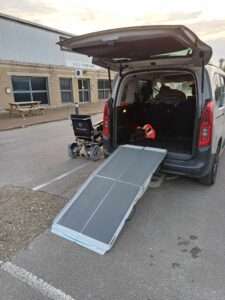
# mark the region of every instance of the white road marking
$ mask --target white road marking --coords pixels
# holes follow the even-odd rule
[[[8,273],[19,280],[27,284],[31,287],[36,290],[43,295],[49,297],[50,299],[57,300],[73,300],[75,299],[66,294],[62,291],[61,290],[56,288],[50,284],[44,281],[43,279],[39,278],[30,272],[25,269],[7,261],[1,265],[1,268]]]
[[[70,175],[70,174],[75,172],[90,164],[91,164],[91,162],[87,162],[89,163],[86,163],[74,169],[59,176],[49,181],[37,186],[31,189],[35,191],[40,189],[50,184],[67,176]]]

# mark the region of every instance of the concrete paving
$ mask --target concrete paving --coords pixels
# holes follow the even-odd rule
[[[14,278],[6,272],[0,269],[0,299],[5,300],[26,300],[30,299],[35,300],[41,300],[39,299],[45,300],[49,299],[38,292],[24,283]]]
[[[1,174],[0,181],[0,185],[12,184],[20,185],[32,188],[53,179],[82,165],[88,162],[88,160],[83,158],[75,159],[74,160],[69,158],[67,152],[67,145],[75,140],[70,120],[65,120],[63,121],[53,122],[10,131],[0,132],[0,149],[1,153],[0,166]],[[94,123],[102,118],[102,114],[99,114],[92,117]]]
[[[172,181],[164,181],[159,189],[149,189],[138,203],[136,212],[131,221],[127,222],[119,237],[110,252],[103,256],[97,254],[52,234],[49,229],[33,241],[28,247],[13,257],[12,261],[15,265],[20,266],[61,290],[75,299],[141,299],[162,300],[167,299],[178,300],[225,300],[225,287],[224,283],[225,273],[225,190],[224,186],[225,170],[225,154],[221,158],[217,182],[213,187],[207,187],[200,185],[197,181],[181,177]],[[46,124],[39,127],[42,134],[32,126],[28,137],[35,141],[38,133],[41,145],[36,141],[35,146],[40,147],[33,157],[22,145],[20,133],[14,133],[20,153],[24,154],[23,158],[26,165],[22,168],[25,173],[22,178],[17,174],[13,177],[16,183],[28,185],[32,187],[42,183],[42,174],[45,173],[45,181],[59,175],[60,171],[65,172],[74,168],[83,163],[83,159],[79,160],[68,160],[65,150],[65,146],[71,139],[73,135],[68,129],[68,125],[61,122],[58,124]],[[56,183],[51,184],[45,187],[46,192],[61,194],[60,189],[70,189],[65,194],[69,197],[96,165],[91,164],[77,172],[71,174]],[[5,283],[7,274],[1,274],[0,288],[2,299],[7,299],[8,288]],[[6,143],[15,164],[19,165],[19,159],[16,155],[16,149],[9,140],[10,146]],[[26,292],[22,287],[18,292],[16,299],[22,299],[21,294],[24,294],[24,299],[37,299],[29,297],[30,287]],[[1,178],[1,185],[10,182],[10,171]],[[37,155],[43,156],[43,165],[39,166]],[[12,278],[12,294],[18,281]],[[12,165],[11,167],[11,181],[12,179]],[[74,189],[73,182],[77,182]],[[42,295],[39,299],[46,299]],[[5,141],[10,138],[5,136]],[[34,166],[37,170],[33,171]],[[57,148],[56,152],[52,151]]]
[[[9,117],[9,112],[5,110],[6,111],[0,111],[0,131],[8,130],[10,129],[21,128],[37,124],[68,119],[71,113],[74,113],[75,109],[74,104],[68,104],[58,107],[51,107],[53,106],[46,107],[45,113],[42,115],[40,111],[32,112],[32,115],[30,116],[26,114],[24,120],[19,113],[15,114],[11,117]],[[97,114],[102,112],[104,108],[105,101],[101,101],[96,103],[80,103],[79,108],[79,112],[82,114]]]

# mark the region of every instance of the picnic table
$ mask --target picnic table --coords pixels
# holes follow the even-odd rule
[[[10,116],[15,112],[19,112],[24,119],[26,119],[25,118],[24,114],[27,113],[30,115],[31,115],[32,111],[36,111],[39,110],[43,115],[45,108],[45,107],[40,106],[41,102],[42,101],[28,101],[26,102],[11,102],[9,103],[10,107],[9,112],[9,116]]]

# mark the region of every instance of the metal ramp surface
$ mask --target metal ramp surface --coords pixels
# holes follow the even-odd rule
[[[122,145],[118,149],[93,172],[70,201],[55,219],[52,226],[52,232],[98,253],[103,254],[110,249],[118,236],[138,199],[142,196],[149,184],[152,176],[166,155],[167,151],[163,149],[126,145]]]

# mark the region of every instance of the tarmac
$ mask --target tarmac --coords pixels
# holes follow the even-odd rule
[[[102,256],[57,236],[51,233],[49,228],[37,237],[26,247],[14,255],[10,261],[2,264],[0,270],[0,298],[4,300],[17,299],[111,299],[182,300],[225,300],[225,287],[224,283],[225,273],[225,188],[224,184],[225,172],[224,153],[220,159],[220,164],[217,181],[213,187],[201,186],[196,180],[180,177],[170,181],[164,180],[159,188],[149,188],[139,201],[133,218],[126,224],[110,252]],[[68,157],[66,148],[68,143],[73,140],[73,133],[68,120],[53,122],[0,133],[0,150],[1,155],[0,164],[1,171],[0,186],[8,184],[14,184],[66,198],[69,200],[78,189],[82,183],[98,165],[101,161],[95,163],[82,158],[73,160]]]

